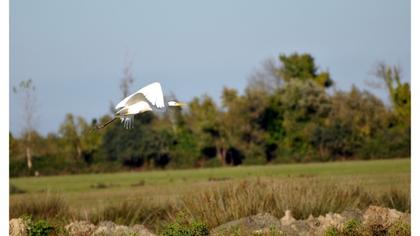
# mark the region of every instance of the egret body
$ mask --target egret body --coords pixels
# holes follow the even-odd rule
[[[158,109],[164,109],[167,107],[176,107],[181,106],[185,104],[174,101],[170,101],[165,104],[162,89],[160,83],[155,82],[142,88],[141,89],[125,98],[115,106],[116,111],[114,119],[111,120],[101,126],[96,127],[98,128],[102,128],[106,126],[116,119],[119,118],[127,130],[133,127],[134,117],[137,114]]]

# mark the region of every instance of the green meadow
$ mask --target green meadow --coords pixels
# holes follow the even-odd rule
[[[11,203],[27,198],[41,196],[47,193],[57,193],[73,208],[93,208],[133,198],[146,197],[164,201],[175,198],[180,195],[198,192],[209,188],[238,182],[244,180],[253,180],[260,179],[280,181],[284,182],[309,179],[327,184],[353,184],[373,192],[382,192],[392,188],[409,191],[410,185],[410,159],[395,159],[391,160],[355,161],[320,163],[249,166],[181,170],[170,170],[138,171],[118,173],[33,177],[11,178],[9,183],[26,192],[19,194],[11,194],[10,199]]]

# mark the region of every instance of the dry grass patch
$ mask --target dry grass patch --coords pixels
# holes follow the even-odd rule
[[[96,224],[102,221],[112,221],[118,224],[127,225],[141,224],[158,233],[168,223],[175,222],[180,212],[184,214],[186,221],[190,224],[194,222],[204,222],[210,229],[230,221],[261,213],[269,213],[278,218],[283,217],[285,210],[291,210],[295,219],[305,219],[311,215],[316,216],[323,215],[330,212],[339,213],[347,209],[365,209],[370,205],[375,205],[392,208],[408,213],[410,209],[410,195],[409,188],[395,189],[383,189],[374,193],[355,180],[341,182],[331,179],[306,177],[300,178],[276,179],[272,178],[236,181],[223,181],[203,187],[197,187],[172,198],[136,197],[117,202],[106,203],[102,206],[94,208],[88,211],[70,211],[68,206],[59,195],[48,193],[39,194],[13,201],[10,205],[10,218],[19,217],[23,215],[31,216],[36,219],[49,219],[86,220]],[[104,197],[108,193],[104,192]]]
[[[207,223],[211,228],[230,221],[259,213],[267,212],[279,218],[283,217],[285,210],[291,210],[295,218],[300,219],[306,219],[310,215],[317,216],[325,214],[329,212],[341,212],[347,209],[352,209],[356,208],[363,209],[372,204],[388,207],[392,207],[399,206],[400,210],[405,211],[409,210],[409,193],[401,190],[396,190],[378,195],[370,192],[355,184],[340,184],[310,179],[299,179],[301,180],[279,181],[266,180],[248,181],[244,181],[210,189],[196,194],[182,196],[180,203],[181,209],[189,214],[192,219],[197,219]]]
[[[68,205],[62,198],[59,194],[56,194],[47,192],[43,194],[37,195],[10,202],[9,213],[9,218],[15,218],[23,216],[29,216],[35,219],[53,219],[69,217],[70,216],[69,209]]]
[[[97,224],[102,221],[111,221],[117,224],[126,225],[142,224],[153,230],[160,228],[170,218],[169,216],[174,209],[174,203],[168,202],[157,202],[150,198],[138,198],[134,199],[126,200],[120,203],[110,204],[92,211],[83,217],[83,220],[87,220],[95,224]]]

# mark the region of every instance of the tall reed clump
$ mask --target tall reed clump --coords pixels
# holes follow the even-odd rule
[[[88,220],[96,224],[102,221],[111,221],[117,224],[128,225],[141,224],[145,225],[149,228],[154,230],[160,227],[164,224],[168,218],[168,212],[171,212],[173,208],[173,202],[158,202],[151,198],[137,198],[135,199],[125,200],[125,201],[118,203],[107,205],[90,213],[85,220]]]
[[[410,212],[411,210],[411,196],[409,191],[405,191],[394,187],[389,189],[389,190],[382,193],[377,197],[377,205],[379,205],[390,208],[398,210],[404,212]]]
[[[9,218],[15,218],[25,216],[29,216],[34,219],[52,219],[65,218],[69,217],[69,208],[66,202],[62,198],[59,194],[56,194],[47,192],[36,196],[33,196],[10,202],[9,211]]]
[[[270,180],[242,181],[239,183],[233,183],[207,190],[203,192],[182,197],[180,205],[181,209],[190,214],[191,218],[200,220],[208,224],[211,228],[229,221],[252,215],[265,212],[270,213],[278,218],[283,217],[285,210],[291,210],[295,218],[300,219],[304,219],[311,215],[317,216],[331,212],[341,212],[347,209],[353,209],[355,208],[364,209],[373,204],[389,207],[390,201],[385,201],[386,197],[379,197],[366,191],[357,185],[351,184],[342,184],[322,182],[318,180],[308,179],[298,179],[300,180],[277,181]],[[391,195],[394,203],[396,198],[399,202],[405,199],[404,194],[396,192]]]

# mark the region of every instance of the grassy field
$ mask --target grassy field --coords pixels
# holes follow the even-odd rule
[[[183,170],[150,171],[103,174],[15,178],[10,179],[10,183],[27,192],[22,194],[12,194],[10,198],[11,203],[30,197],[43,196],[46,192],[59,193],[62,197],[72,208],[79,209],[97,208],[108,204],[142,196],[151,197],[157,201],[166,201],[187,194],[201,191],[216,186],[225,185],[243,180],[268,179],[285,182],[298,179],[308,179],[320,181],[327,184],[351,183],[360,186],[373,192],[381,192],[392,188],[410,191],[410,159],[396,159],[392,160],[356,161],[322,163],[252,166],[245,166],[218,168]]]

